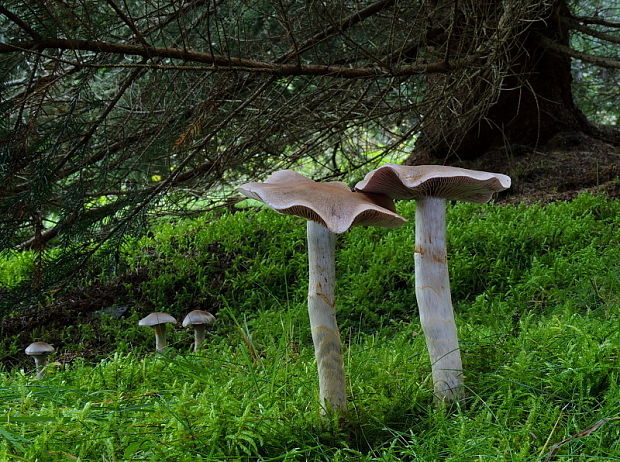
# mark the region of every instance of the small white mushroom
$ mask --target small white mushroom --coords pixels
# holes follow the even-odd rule
[[[169,323],[175,324],[177,322],[175,318],[166,313],[160,312],[154,312],[139,321],[138,325],[151,327],[154,329],[156,338],[156,350],[159,351],[163,350],[167,346],[166,335],[166,324]]]
[[[194,331],[194,352],[198,351],[205,338],[206,327],[215,322],[215,318],[211,313],[201,310],[193,310],[187,314],[183,321],[182,326],[185,327],[191,326]]]
[[[25,350],[25,354],[31,356],[35,361],[36,371],[37,373],[35,377],[36,379],[40,379],[43,377],[45,368],[47,364],[47,358],[49,354],[55,351],[53,347],[45,342],[40,341],[30,344]]]

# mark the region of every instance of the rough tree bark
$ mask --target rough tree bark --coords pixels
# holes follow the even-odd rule
[[[497,99],[471,124],[448,123],[450,119],[456,119],[453,106],[430,116],[423,115],[425,121],[415,150],[405,163],[409,165],[474,158],[493,148],[516,144],[534,147],[542,145],[558,133],[569,131],[582,132],[615,144],[620,144],[619,132],[590,123],[574,103],[572,92],[571,57],[548,48],[545,43],[549,38],[556,44],[569,46],[569,28],[562,18],[571,17],[565,0],[556,1],[546,23],[538,22],[523,35],[523,40],[516,43],[507,51],[516,57],[503,80]],[[459,108],[461,115],[473,110],[488,89],[483,70],[473,92],[470,84],[458,90]],[[429,87],[440,89],[450,84],[447,80],[459,78],[454,75],[428,77]],[[444,16],[438,22],[446,23],[447,8],[437,8],[438,13]],[[449,54],[450,40],[446,39],[443,45]]]

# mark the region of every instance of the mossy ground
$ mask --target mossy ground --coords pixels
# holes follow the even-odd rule
[[[468,389],[467,399],[451,408],[438,409],[433,402],[430,368],[417,317],[413,284],[413,222],[397,230],[356,228],[338,238],[337,293],[338,317],[343,334],[350,403],[346,425],[323,421],[318,414],[316,372],[305,306],[306,261],[303,222],[268,211],[247,211],[159,225],[148,238],[126,244],[114,276],[102,265],[99,282],[140,270],[146,276],[123,285],[124,302],[132,302],[128,318],[97,317],[86,323],[55,329],[51,335],[39,328],[28,335],[53,343],[59,351],[44,380],[33,380],[29,363],[3,370],[0,382],[0,460],[54,461],[337,460],[389,461],[542,460],[620,460],[620,404],[620,201],[584,195],[570,202],[511,206],[458,204],[448,209],[449,254],[452,288]],[[178,328],[170,333],[171,347],[165,354],[152,354],[152,333],[135,325],[142,312],[154,308],[180,316],[195,307],[214,311],[219,319],[203,352],[191,354],[191,334]],[[5,355],[17,355],[24,346],[9,338],[4,343]],[[107,345],[99,355],[85,350],[96,341]],[[398,205],[403,216],[413,217],[413,203]],[[604,419],[610,419],[583,436],[572,437]],[[18,279],[19,268],[7,272]]]

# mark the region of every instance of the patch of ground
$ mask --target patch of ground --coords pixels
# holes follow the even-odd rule
[[[453,166],[508,174],[512,179],[512,188],[498,197],[498,202],[517,203],[546,203],[559,200],[569,200],[586,191],[596,194],[603,194],[615,198],[620,198],[620,147],[608,144],[580,133],[559,133],[544,146],[536,150],[520,145],[514,145],[497,150],[490,151],[476,159],[454,163]]]
[[[4,339],[11,338],[12,342],[21,346],[18,355],[4,353],[0,358],[0,362],[8,368],[31,363],[30,359],[23,355],[21,349],[33,341],[33,333],[38,332],[45,333],[45,340],[54,345],[54,339],[61,338],[65,329],[70,326],[85,324],[97,325],[102,311],[112,315],[114,309],[130,303],[127,285],[137,284],[145,280],[147,276],[145,272],[131,273],[104,283],[99,281],[87,286],[80,286],[58,295],[54,300],[43,307],[35,306],[11,316],[3,318],[0,322],[0,332]],[[104,355],[110,352],[110,348],[106,348],[105,342],[101,343],[95,335],[88,340],[91,344],[80,343],[81,349],[85,352],[92,351],[91,357]],[[67,351],[58,351],[55,355],[55,359],[63,363],[73,360],[77,354]],[[78,356],[89,358],[89,353],[82,353]]]

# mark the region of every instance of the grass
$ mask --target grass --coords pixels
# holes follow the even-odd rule
[[[501,207],[460,204],[449,208],[449,256],[454,299],[468,390],[467,400],[446,410],[433,405],[430,367],[416,315],[412,281],[412,225],[393,231],[357,228],[339,238],[337,304],[343,336],[350,403],[348,423],[343,427],[320,418],[317,405],[316,369],[305,311],[305,254],[301,222],[266,211],[235,214],[159,226],[151,237],[127,246],[124,258],[128,271],[148,264],[149,280],[132,289],[139,300],[179,315],[198,304],[215,307],[219,320],[203,351],[190,354],[191,333],[179,330],[171,332],[171,348],[164,354],[151,353],[153,340],[150,331],[134,327],[138,313],[123,321],[102,320],[102,334],[76,325],[54,344],[64,351],[81,351],[70,340],[99,336],[118,346],[117,352],[96,362],[82,360],[52,365],[44,380],[33,380],[30,366],[0,373],[0,460],[55,461],[219,461],[223,460],[428,461],[469,461],[620,460],[620,421],[611,419],[620,416],[620,201],[584,195],[572,202],[538,206]],[[402,214],[412,217],[412,204],[399,204]],[[603,419],[599,427],[574,438]]]

